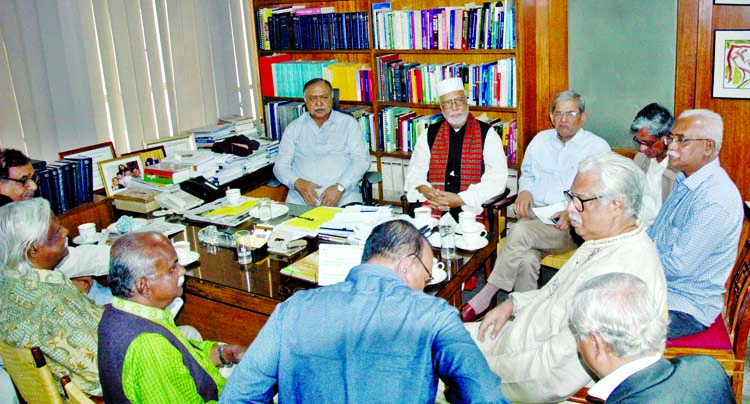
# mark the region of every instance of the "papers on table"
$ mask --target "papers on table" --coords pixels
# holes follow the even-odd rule
[[[251,218],[250,211],[257,204],[257,200],[245,197],[239,205],[230,205],[227,201],[225,197],[184,212],[184,214],[188,219],[220,225],[234,227]]]
[[[356,245],[363,245],[366,239],[376,225],[385,221],[393,219],[392,208],[387,207],[349,206],[344,209],[344,211],[337,214],[328,222],[322,225],[319,230],[319,238],[337,241],[341,241]]]
[[[319,251],[318,276],[317,278],[319,286],[326,286],[344,281],[351,268],[360,264],[363,251],[361,247],[349,245],[337,244],[319,244]]]
[[[292,240],[308,236],[313,237],[317,236],[319,228],[325,223],[330,221],[336,214],[343,210],[339,208],[327,207],[317,207],[296,217],[294,217],[274,227],[274,229],[293,234]]]
[[[539,220],[546,224],[556,224],[550,220],[550,217],[561,211],[566,209],[567,204],[562,201],[551,205],[540,207],[533,207],[532,210]]]

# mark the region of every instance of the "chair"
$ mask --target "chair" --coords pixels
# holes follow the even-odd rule
[[[64,404],[41,349],[37,347],[27,348],[15,348],[0,340],[0,354],[3,359],[7,371],[25,401],[29,404]]]
[[[367,171],[364,175],[359,185],[362,196],[363,201],[363,205],[368,206],[372,206],[376,205],[374,202],[372,186],[381,182],[382,182],[382,176],[380,172],[374,171]]]
[[[84,393],[80,389],[76,384],[72,382],[69,376],[65,375],[60,380],[61,385],[65,391],[66,396],[68,400],[68,404],[95,404],[95,402]]]

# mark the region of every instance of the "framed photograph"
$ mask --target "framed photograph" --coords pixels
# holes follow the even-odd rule
[[[750,30],[714,30],[714,57],[712,98],[729,98],[750,99]]]
[[[165,149],[163,145],[152,147],[134,151],[127,153],[123,153],[121,157],[137,155],[140,155],[144,167],[159,163],[163,160],[166,155]]]
[[[105,189],[103,184],[100,176],[96,174],[97,167],[99,162],[112,159],[116,157],[115,149],[112,142],[110,141],[65,151],[63,151],[58,153],[59,158],[62,159],[72,157],[92,157],[92,169],[94,172],[92,176],[93,180],[92,182],[93,192],[99,192]]]
[[[145,141],[143,146],[149,148],[159,146],[163,146],[167,157],[179,153],[185,153],[197,150],[196,149],[196,145],[193,134],[186,134],[188,135],[175,136],[167,138]]]
[[[717,5],[750,5],[750,0],[714,0],[714,4]]]
[[[98,166],[100,174],[100,178],[104,186],[107,196],[111,196],[120,192],[128,187],[134,178],[142,179],[143,165],[140,154],[124,157],[116,158],[99,162]]]

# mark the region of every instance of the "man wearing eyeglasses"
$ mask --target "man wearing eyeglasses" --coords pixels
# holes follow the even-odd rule
[[[15,201],[32,199],[37,188],[35,171],[29,158],[20,151],[13,149],[4,149],[0,151],[0,195],[4,195]]]
[[[676,169],[668,167],[667,147],[664,141],[665,136],[669,133],[674,123],[671,112],[663,106],[657,103],[651,103],[639,111],[630,126],[630,131],[633,136],[633,141],[639,146],[639,153],[634,157],[634,161],[646,174],[643,205],[640,219],[643,226],[647,227],[652,224],[662,205],[670,193],[678,173]]]
[[[670,166],[680,171],[673,189],[648,232],[657,247],[667,280],[670,324],[667,338],[676,338],[698,333],[706,329],[717,319],[722,309],[724,286],[736,259],[738,243],[743,219],[742,199],[737,188],[720,164],[718,154],[721,148],[723,135],[723,121],[719,115],[709,110],[687,110],[680,115],[666,140]]]
[[[472,321],[488,308],[491,300],[499,290],[529,291],[537,288],[541,259],[548,254],[561,254],[575,249],[576,245],[570,233],[570,227],[566,212],[562,209],[551,217],[556,223],[544,222],[548,217],[537,218],[531,208],[550,206],[563,202],[563,191],[569,188],[576,174],[578,165],[587,156],[610,151],[610,147],[605,140],[582,128],[587,118],[584,98],[574,91],[569,90],[556,95],[549,108],[549,118],[555,128],[540,132],[532,140],[526,150],[521,168],[519,191],[515,205],[515,211],[519,218],[498,254],[495,266],[484,288],[461,308],[462,319]]]
[[[507,180],[507,163],[500,138],[494,129],[487,124],[476,119],[469,111],[463,81],[459,78],[449,78],[438,83],[437,88],[441,111],[446,120],[429,126],[426,136],[419,136],[411,157],[404,186],[411,210],[418,206],[418,202],[428,201],[433,210],[444,212],[449,210],[456,220],[461,210],[480,214],[483,202],[501,192],[505,187]]]
[[[499,389],[500,379],[492,372],[451,306],[446,301],[421,292],[432,276],[433,256],[431,247],[422,234],[410,223],[399,219],[375,226],[365,244],[361,264],[351,269],[345,281],[331,286],[298,292],[277,307],[249,348],[225,386],[219,403],[271,403],[278,392],[278,402],[317,403],[434,403],[438,378],[451,387],[447,401],[457,403],[507,403]]]

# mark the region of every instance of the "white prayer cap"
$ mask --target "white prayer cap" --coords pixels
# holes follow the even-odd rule
[[[463,82],[461,78],[455,77],[454,78],[450,78],[440,81],[437,85],[437,93],[438,97],[442,96],[448,93],[456,91],[464,91],[464,87]]]

